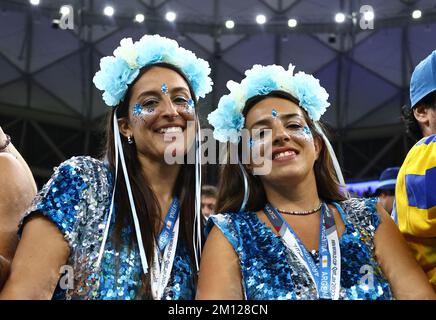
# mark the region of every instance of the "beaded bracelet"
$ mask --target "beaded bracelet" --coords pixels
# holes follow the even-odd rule
[[[0,152],[4,152],[7,147],[8,147],[11,142],[11,139],[9,135],[7,134],[5,134],[6,138],[6,140],[5,145],[0,147]]]

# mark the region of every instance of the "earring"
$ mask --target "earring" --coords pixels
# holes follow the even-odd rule
[[[127,141],[128,139],[128,144],[131,144],[129,145],[133,144],[133,140],[131,136],[128,136]]]

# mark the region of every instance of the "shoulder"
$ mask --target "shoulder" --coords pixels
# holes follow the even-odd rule
[[[0,179],[2,187],[7,183],[12,183],[18,179],[22,176],[24,177],[24,171],[21,165],[17,159],[11,154],[6,152],[0,152]],[[15,177],[12,180],[11,177]]]
[[[80,191],[96,184],[104,186],[111,182],[111,175],[108,166],[100,160],[87,156],[79,156],[77,157],[73,157],[65,161],[58,166],[54,168],[54,172],[49,181],[45,185],[41,193],[44,194],[48,191],[54,188],[54,192],[61,191],[66,191],[70,192],[73,190]]]
[[[338,202],[337,203],[344,211],[346,213],[354,213],[366,211],[370,210],[371,211],[376,210],[377,202],[377,198],[375,197],[371,197],[369,198],[350,198],[346,200]]]
[[[28,217],[38,212],[41,213],[48,218],[53,221],[64,234],[70,234],[75,230],[77,226],[86,226],[92,221],[102,220],[110,201],[110,195],[112,188],[112,184],[109,170],[103,162],[94,158],[81,156],[68,159],[55,168],[52,176],[35,198],[20,226],[20,231]]]
[[[0,165],[8,165],[12,164],[18,160],[11,154],[7,152],[0,152]]]
[[[112,179],[110,171],[107,165],[100,160],[87,156],[79,156],[70,158],[54,168],[54,173],[35,199],[36,202],[45,203],[48,201],[54,203],[60,202],[63,204],[70,204],[80,202],[88,205],[95,200],[104,197],[108,197],[109,192],[112,188]],[[45,201],[40,200],[45,199]]]
[[[414,145],[409,151],[404,162],[405,165],[411,165],[416,166],[418,161],[420,167],[424,164],[428,166],[436,166],[436,134],[429,136],[423,138]]]
[[[238,228],[239,225],[244,224],[249,222],[255,213],[251,212],[226,212],[224,213],[218,213],[210,216],[206,224],[206,236],[210,232],[213,227],[216,226],[220,229],[224,229],[224,231],[229,231],[232,229]]]
[[[61,163],[59,166],[54,168],[54,174],[64,173],[68,173],[74,175],[80,175],[84,176],[86,175],[93,176],[97,175],[97,176],[109,174],[109,169],[107,165],[103,161],[93,158],[89,156],[77,156],[69,159]]]
[[[373,197],[371,198],[351,198],[337,203],[343,217],[346,221],[356,226],[357,227],[365,229],[373,235],[380,222],[380,218],[377,209],[377,198]]]
[[[239,247],[242,238],[249,234],[252,230],[256,229],[252,227],[256,220],[252,218],[254,218],[256,214],[253,212],[227,212],[225,213],[221,213],[215,214],[210,216],[206,224],[205,231],[206,237],[215,230],[220,230],[225,237],[232,245],[235,248]]]
[[[436,144],[436,134],[434,134],[423,138],[415,144],[414,148],[417,147],[424,145],[427,146],[435,146]]]
[[[0,197],[0,202],[7,201],[6,202],[11,204],[25,200],[25,202],[29,202],[33,199],[35,192],[33,185],[30,185],[28,182],[27,176],[18,160],[12,155],[8,153],[0,153],[0,184],[1,188]]]

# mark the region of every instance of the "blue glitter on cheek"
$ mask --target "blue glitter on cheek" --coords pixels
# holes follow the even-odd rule
[[[143,107],[142,109],[142,107],[138,102],[133,108],[133,116],[138,117],[141,115]]]
[[[311,132],[310,128],[306,126],[304,126],[303,131],[306,135],[312,135]]]
[[[168,92],[168,88],[167,84],[163,83],[161,86],[161,91],[165,94],[169,93]]]
[[[192,109],[196,107],[195,106],[193,99],[189,98],[187,102],[187,104],[188,108]]]

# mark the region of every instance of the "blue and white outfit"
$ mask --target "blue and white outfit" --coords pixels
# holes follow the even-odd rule
[[[111,204],[111,197],[113,189],[113,176],[105,163],[90,157],[74,157],[62,163],[56,170],[54,174],[37,196],[23,221],[36,214],[41,214],[53,222],[63,235],[69,245],[70,253],[66,265],[71,266],[74,273],[73,288],[62,288],[62,279],[54,294],[53,299],[65,299],[131,300],[141,298],[138,294],[142,284],[142,270],[138,247],[136,243],[132,242],[132,228],[126,226],[121,232],[121,245],[116,248],[110,237],[114,231],[116,208],[110,222],[108,240],[105,246],[104,254],[99,269],[96,265]],[[188,253],[184,243],[178,240],[173,266],[169,281],[164,291],[162,299],[176,300],[182,299],[191,300],[195,296],[194,278],[195,273],[191,266]]]
[[[242,285],[246,299],[251,300],[306,300],[319,299],[316,285],[305,267],[301,264],[294,251],[289,249],[281,236],[277,235],[263,222],[258,218],[256,212],[240,212],[219,214],[211,216],[207,228],[208,233],[214,225],[218,227],[232,246],[238,256],[242,277]],[[339,299],[344,300],[379,300],[392,299],[392,293],[388,282],[382,272],[375,258],[373,238],[380,221],[376,208],[376,199],[350,199],[337,203],[332,203],[340,213],[345,225],[345,230],[339,238],[341,261]],[[311,257],[318,266],[321,262],[317,253]]]

